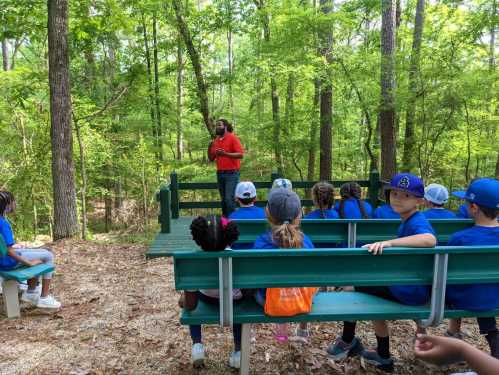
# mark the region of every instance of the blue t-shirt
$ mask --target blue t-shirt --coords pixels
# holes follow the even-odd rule
[[[455,219],[457,218],[455,213],[449,210],[441,208],[432,208],[422,212],[428,220],[429,219]]]
[[[3,238],[7,247],[9,247],[15,244],[12,229],[9,222],[2,216],[0,216],[0,234]],[[2,256],[0,253],[0,269],[5,270],[13,269],[17,266],[18,262],[13,258],[8,255]]]
[[[376,208],[373,214],[373,218],[386,219],[400,219],[400,214],[394,211],[390,204],[385,204]]]
[[[324,219],[339,219],[339,215],[337,211],[333,208],[329,208],[331,209],[322,210],[325,215]],[[321,215],[321,211],[320,209],[316,209],[305,216],[304,219],[320,219],[324,218]]]
[[[487,284],[448,285],[446,289],[446,301],[452,308],[462,309],[472,311],[485,311],[499,308],[499,283],[491,283]],[[475,226],[455,233],[451,237],[448,243],[448,246],[499,245],[499,227],[492,227]]]
[[[353,198],[349,198],[344,201],[344,219],[363,219],[360,209],[359,204],[357,200]],[[367,218],[371,218],[373,209],[371,205],[367,201],[363,201],[366,214],[367,214]],[[340,202],[336,202],[335,208],[340,216]]]
[[[408,305],[419,305],[427,303],[430,298],[430,286],[419,285],[415,286],[409,285],[402,285],[400,286],[393,286],[389,287],[392,294],[401,302]],[[435,235],[435,233],[431,225],[423,214],[418,211],[401,224],[398,229],[397,237],[401,238],[421,234],[427,234],[427,233]]]
[[[270,231],[268,231],[263,234],[259,235],[255,241],[253,249],[277,249],[279,248],[274,242]],[[303,234],[303,248],[312,249],[315,247],[309,237],[305,234]],[[257,293],[259,293],[261,299],[265,300],[266,294],[266,289],[265,288],[261,289],[258,289]]]
[[[460,218],[471,218],[471,217],[468,212],[467,206],[466,202],[465,204],[460,205],[456,214],[457,217]]]
[[[228,218],[231,219],[266,219],[265,210],[260,207],[253,205],[255,206],[245,207],[241,207],[230,214]]]

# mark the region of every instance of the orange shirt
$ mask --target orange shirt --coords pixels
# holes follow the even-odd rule
[[[215,154],[217,149],[222,149],[226,152],[231,153],[239,153],[243,154],[244,152],[243,148],[239,139],[235,134],[228,132],[221,138],[215,138],[212,144],[210,149],[210,153]],[[218,171],[231,170],[240,170],[240,159],[223,156],[216,156],[217,168]]]

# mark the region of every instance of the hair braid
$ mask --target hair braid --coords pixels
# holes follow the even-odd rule
[[[223,250],[228,246],[237,241],[239,234],[237,224],[233,222],[228,222],[224,228],[221,218],[215,215],[209,215],[206,217],[199,216],[192,221],[190,228],[193,240],[205,251],[219,251]]]
[[[313,197],[315,205],[319,207],[320,213],[321,218],[326,218],[326,214],[325,210],[329,209],[333,206],[334,202],[334,187],[329,183],[325,181],[320,181],[314,185],[312,189]]]

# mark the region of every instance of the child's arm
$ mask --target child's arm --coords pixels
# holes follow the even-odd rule
[[[8,251],[8,255],[13,258],[18,262],[24,265],[28,266],[32,266],[43,263],[41,260],[31,260],[33,261],[28,260],[25,258],[16,254],[15,249],[11,246],[10,245],[7,249]]]
[[[463,341],[452,338],[448,338],[436,336],[426,336],[422,335],[417,338],[415,345],[415,353],[417,357],[428,362],[440,365],[446,365],[452,363],[459,362],[465,360],[471,368],[481,375],[493,375],[499,373],[499,361],[493,357]]]
[[[389,247],[433,247],[436,245],[437,241],[434,235],[430,233],[425,233],[404,237],[398,238],[386,241],[382,241],[364,245],[373,255],[381,255],[384,248]]]
[[[197,292],[190,291],[187,291],[183,292],[178,302],[180,307],[185,309],[189,311],[194,310],[197,306],[198,299],[197,296]]]

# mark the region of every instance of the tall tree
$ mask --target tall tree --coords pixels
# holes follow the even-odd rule
[[[71,92],[69,76],[68,31],[68,0],[48,0],[48,42],[51,128],[52,162],[53,196],[54,206],[54,222],[53,235],[55,240],[73,236],[78,233],[78,229],[74,169],[72,149],[71,106]]]
[[[176,83],[177,87],[177,92],[176,125],[176,156],[177,160],[182,160],[184,150],[183,139],[183,128],[182,124],[183,118],[183,100],[184,92],[183,88],[184,82],[184,63],[183,48],[181,39],[180,34],[177,41],[177,79]]]
[[[191,34],[185,19],[183,7],[181,0],[173,0],[172,4],[175,12],[178,28],[186,46],[195,74],[197,85],[197,92],[200,103],[200,109],[206,128],[210,134],[214,135],[214,126],[210,115],[207,91],[207,86],[204,78],[203,71],[199,54],[196,48],[195,48]]]
[[[320,177],[321,180],[331,180],[332,176],[332,98],[333,94],[332,89],[331,65],[332,59],[333,37],[330,22],[328,21],[320,32],[320,53],[324,60],[326,65],[322,82],[320,88]],[[331,14],[333,5],[332,0],[320,0],[320,4],[321,12],[325,15]]]
[[[415,18],[411,56],[409,71],[409,89],[406,116],[404,147],[403,159],[402,164],[405,171],[412,171],[415,167],[415,152],[416,148],[415,145],[416,141],[415,136],[415,123],[416,103],[418,87],[417,82],[420,69],[420,54],[424,22],[425,0],[418,0],[417,2]]]
[[[155,12],[153,15],[153,51],[154,73],[154,92],[155,102],[156,136],[156,146],[158,149],[159,163],[162,163],[164,159],[163,150],[163,143],[162,126],[160,106],[159,79],[159,69],[158,67],[159,63],[158,58],[157,25],[157,20]]]
[[[274,156],[277,170],[280,175],[284,175],[284,166],[281,143],[281,131],[280,108],[280,100],[277,86],[276,71],[273,60],[269,60],[270,68],[270,84],[271,92],[272,116],[274,124],[273,135],[273,140]],[[270,31],[270,16],[264,0],[254,0],[260,14],[262,22],[264,40],[267,45],[269,45],[271,36]]]
[[[3,68],[4,71],[8,71],[10,69],[9,58],[9,47],[8,40],[4,37],[3,36],[1,43],[2,50]]]
[[[388,181],[396,172],[396,139],[395,135],[396,131],[396,116],[394,91],[395,85],[395,41],[396,19],[396,5],[395,0],[382,0],[381,53],[381,101],[379,115],[379,121],[381,137],[381,178]]]

